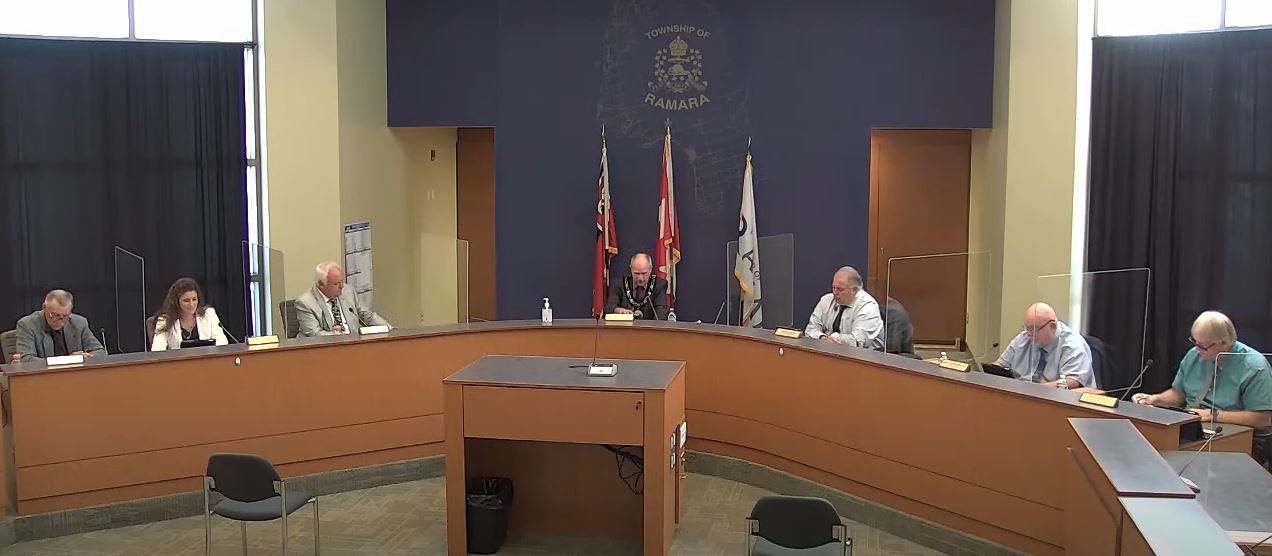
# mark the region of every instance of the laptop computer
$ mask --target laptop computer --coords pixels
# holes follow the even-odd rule
[[[182,341],[180,347],[183,348],[206,347],[215,345],[215,340],[211,339],[190,339]]]
[[[1015,379],[1015,375],[1008,369],[994,363],[982,362],[981,367],[983,372],[1001,377]]]

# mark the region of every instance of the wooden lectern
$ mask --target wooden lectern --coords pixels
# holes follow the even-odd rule
[[[445,412],[447,535],[450,556],[467,555],[465,485],[470,477],[505,477],[513,480],[515,497],[509,516],[509,531],[596,537],[640,538],[645,556],[668,555],[680,510],[680,480],[683,451],[677,430],[685,419],[685,375],[683,362],[619,360],[616,377],[588,377],[586,359],[510,356],[485,356],[443,380]],[[608,446],[643,455],[643,480],[638,484],[630,479],[637,466],[616,455]]]

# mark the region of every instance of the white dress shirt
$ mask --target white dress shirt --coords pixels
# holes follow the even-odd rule
[[[323,293],[319,289],[315,288],[319,293],[323,305],[323,309],[330,323],[336,323],[332,310],[331,303],[333,298],[329,298]],[[341,314],[342,324],[342,331],[334,334],[352,334],[347,311]],[[345,311],[345,308],[341,305],[339,297],[334,299],[338,311]]]
[[[878,350],[884,350],[884,327],[877,301],[862,288],[841,314],[839,332],[833,332],[836,318],[840,313],[840,305],[835,301],[832,293],[825,294],[816,305],[810,317],[805,333],[810,338],[819,339],[828,334],[843,344]]]
[[[1056,335],[1049,345],[1040,347],[1034,344],[1025,331],[1020,332],[1010,343],[999,358],[1012,373],[1019,379],[1035,382],[1053,382],[1062,377],[1073,379],[1085,387],[1098,388],[1092,369],[1092,355],[1088,344],[1081,334],[1075,331],[1062,322],[1056,321]]]

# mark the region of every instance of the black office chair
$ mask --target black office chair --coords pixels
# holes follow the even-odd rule
[[[288,532],[286,517],[312,502],[314,514],[314,555],[320,555],[319,515],[317,498],[303,492],[287,490],[284,482],[270,462],[263,457],[251,454],[217,453],[209,457],[204,482],[205,518],[205,553],[211,555],[211,515],[214,514],[240,522],[243,554],[247,555],[246,525],[247,521],[266,521],[280,519],[282,527],[282,553],[286,555]],[[217,492],[225,498],[214,506],[210,505],[210,492]]]
[[[850,556],[852,541],[836,510],[830,502],[823,498],[771,495],[759,498],[747,519],[746,544],[748,556]]]
[[[1107,391],[1130,386],[1129,380],[1134,380],[1135,376],[1127,376],[1117,363],[1116,352],[1112,346],[1093,336],[1082,335],[1091,350],[1092,360],[1092,369],[1096,384],[1099,388]]]
[[[145,319],[144,323],[144,327],[146,335],[144,350],[148,352],[152,350],[154,336],[156,331],[157,321],[156,316],[152,316]]]
[[[1252,448],[1252,455],[1256,462],[1272,473],[1272,427],[1265,427],[1267,428],[1255,429]]]
[[[299,331],[299,327],[294,299],[290,299],[279,302],[279,309],[282,319],[285,331],[286,337],[290,339],[298,337]]]

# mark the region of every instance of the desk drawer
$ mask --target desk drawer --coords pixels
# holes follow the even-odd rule
[[[463,386],[464,436],[468,437],[598,444],[643,445],[644,411],[643,394],[636,392],[624,392],[506,387]]]

